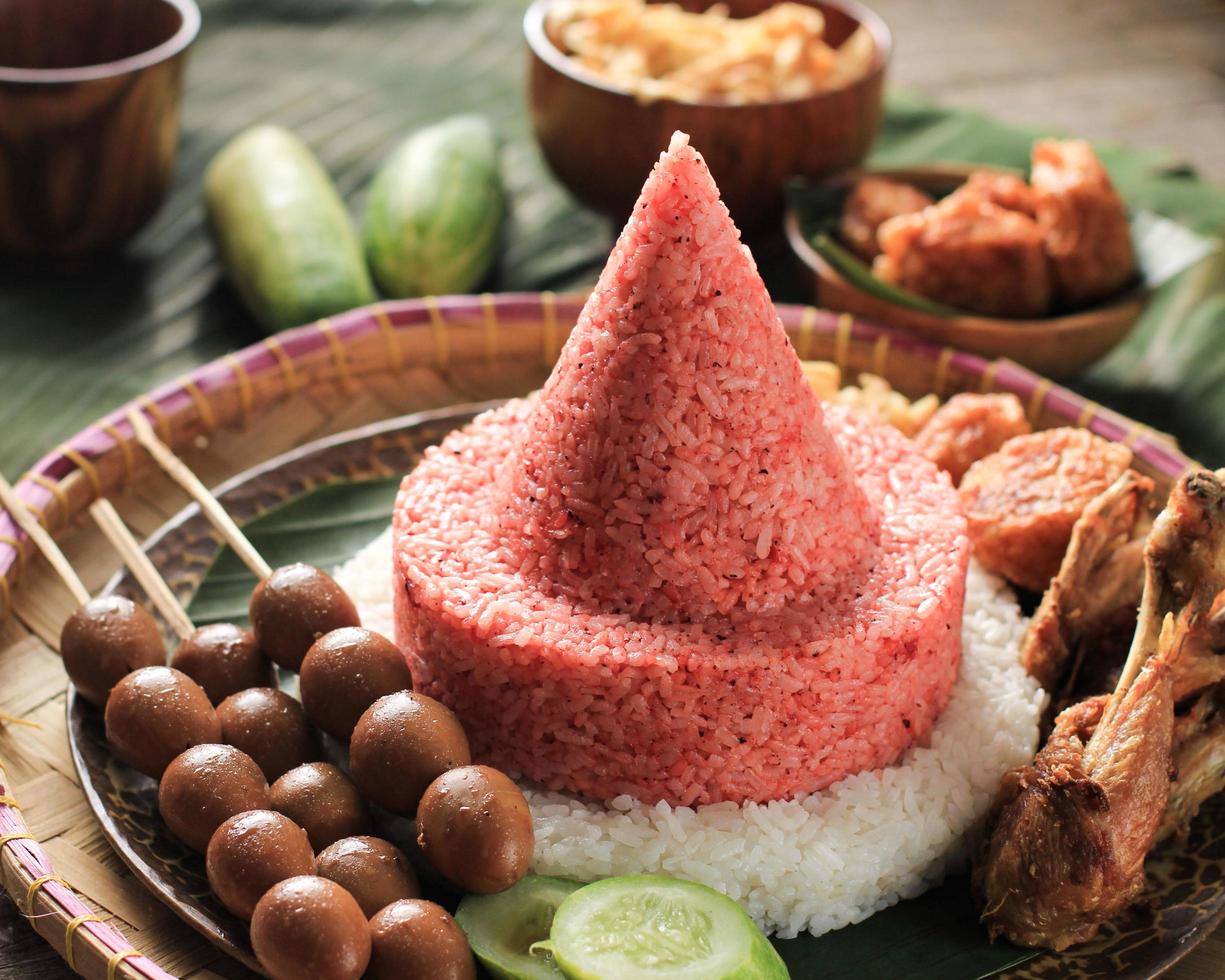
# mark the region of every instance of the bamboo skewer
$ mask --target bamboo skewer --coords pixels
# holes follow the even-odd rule
[[[186,639],[195,629],[184,609],[129,530],[118,513],[108,499],[102,497],[90,506],[90,512],[104,534],[119,553],[137,580],[166,620],[180,637]]]
[[[0,502],[10,513],[21,529],[27,534],[73,595],[80,606],[90,602],[91,594],[47,531],[41,525],[33,513],[17,496],[12,486],[0,475]]]
[[[139,410],[133,408],[127,415],[137,440],[149,453],[157,464],[197,502],[202,511],[248,568],[262,581],[272,575],[272,569],[253,546],[220,504],[188,466],[179,459],[157,436],[152,427]]]

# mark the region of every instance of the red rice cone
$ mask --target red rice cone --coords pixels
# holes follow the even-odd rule
[[[848,471],[763,284],[700,154],[678,132],[656,165],[595,289],[500,476],[497,495],[508,564],[529,568],[548,588],[607,611],[665,622],[697,621],[714,613],[754,615],[852,587],[877,539],[878,520]]]

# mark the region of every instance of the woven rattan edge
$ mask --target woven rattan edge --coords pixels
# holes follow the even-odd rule
[[[173,980],[172,976],[134,947],[120,931],[97,915],[72,888],[70,883],[56,873],[50,857],[27,827],[18,802],[12,796],[4,770],[0,767],[0,795],[9,800],[0,805],[0,881],[34,929],[83,976],[105,980],[110,976]]]
[[[277,335],[213,362],[156,389],[103,418],[45,456],[15,485],[19,497],[54,534],[79,516],[95,498],[121,492],[151,466],[135,443],[126,414],[133,408],[145,411],[168,444],[180,449],[218,430],[247,427],[262,409],[303,390],[334,389],[349,395],[372,378],[426,366],[446,376],[468,364],[488,367],[493,359],[519,360],[536,368],[556,357],[581,309],[584,296],[530,293],[432,298],[376,304]],[[780,304],[778,311],[797,349],[806,358],[835,361],[850,377],[860,372],[885,372],[894,385],[912,395],[977,390],[1015,393],[1028,408],[1036,426],[1080,425],[1109,438],[1128,442],[1141,464],[1170,480],[1192,464],[1168,438],[1098,406],[1012,362],[991,361],[946,347],[941,348],[892,329],[812,307]],[[9,892],[19,896],[41,877],[32,895],[35,928],[63,955],[66,937],[75,941],[74,966],[85,975],[151,977],[170,977],[145,956],[124,953],[132,947],[117,929],[92,919],[92,912],[56,874],[48,855],[31,839],[12,839],[0,851],[0,876]],[[0,620],[9,614],[21,569],[33,548],[7,512],[0,511]],[[0,835],[27,833],[18,808],[0,803]]]

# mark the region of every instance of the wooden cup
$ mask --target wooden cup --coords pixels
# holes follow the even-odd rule
[[[689,133],[694,147],[702,153],[736,222],[743,228],[761,228],[775,221],[781,209],[785,179],[791,176],[823,177],[859,163],[865,157],[881,123],[883,80],[891,49],[891,34],[881,18],[852,0],[799,0],[820,9],[826,18],[827,40],[837,46],[861,24],[871,32],[877,53],[868,73],[843,87],[796,99],[741,105],[718,102],[682,102],[664,99],[647,104],[590,74],[553,44],[544,25],[553,0],[536,0],[525,14],[524,29],[529,51],[529,105],[533,131],[554,174],[584,203],[620,221],[627,217],[646,177],[677,129]],[[725,0],[733,16],[751,16],[771,6],[776,0]],[[698,10],[710,6],[709,0],[682,0],[685,7]]]
[[[164,196],[175,161],[179,124],[179,104],[186,51],[200,29],[200,14],[194,0],[0,0],[0,249],[19,254],[65,255],[100,249],[127,240],[152,216]]]

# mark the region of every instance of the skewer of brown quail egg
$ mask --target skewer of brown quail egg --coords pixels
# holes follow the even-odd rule
[[[412,865],[392,843],[368,835],[370,821],[363,797],[399,816],[416,817],[417,839],[425,858],[443,877],[467,892],[494,892],[510,887],[527,872],[533,849],[532,821],[525,799],[509,777],[489,767],[472,765],[467,738],[456,716],[442,704],[415,691],[403,655],[392,641],[363,627],[351,599],[327,572],[302,563],[272,569],[194,473],[159,439],[144,416],[134,411],[128,416],[137,439],[159,466],[196,500],[204,514],[259,580],[248,607],[255,647],[287,671],[298,671],[302,704],[270,686],[232,693],[219,707],[223,741],[247,749],[269,778],[269,807],[294,828],[303,828],[316,852],[316,872],[352,896],[365,916],[382,924],[373,930],[372,976],[390,975],[423,954],[418,937],[424,921],[438,934],[460,934],[443,908],[421,899]],[[346,967],[336,950],[354,951],[355,937],[336,933],[351,916],[326,913],[330,900],[318,884],[301,883],[278,863],[277,884],[243,866],[253,841],[262,841],[291,863],[301,850],[292,833],[269,815],[237,814],[218,825],[207,847],[210,880],[217,877],[223,903],[238,915],[253,917],[252,938],[258,956],[275,977],[307,962],[316,976],[345,976]],[[340,769],[325,762],[266,757],[260,719],[272,700],[282,701],[286,713],[304,712],[307,732],[298,754],[319,758],[308,721],[349,747],[351,782]],[[474,976],[471,955],[465,944],[449,943],[445,958],[424,963],[430,975]],[[275,936],[326,937],[328,942],[309,942],[283,963]],[[225,894],[225,879],[242,879],[248,887]],[[247,707],[256,708],[254,721],[247,722]],[[393,927],[402,920],[413,928]]]
[[[251,936],[261,961],[273,976],[356,977],[369,965],[375,977],[423,962],[429,975],[474,976],[472,955],[448,912],[421,897],[415,874],[404,852],[389,842],[369,835],[369,816],[364,800],[340,768],[318,761],[319,740],[297,701],[275,688],[275,671],[250,634],[226,623],[196,628],[108,499],[91,505],[92,516],[181,641],[169,668],[158,624],[144,607],[122,596],[93,597],[51,537],[0,476],[0,501],[34,542],[80,604],[61,631],[66,669],[80,695],[103,711],[107,739],[123,762],[159,781],[159,811],[173,835],[205,857],[210,887],[230,913],[249,920],[263,904]],[[421,932],[461,939],[422,949]],[[344,643],[326,644],[324,678]],[[261,756],[262,764],[233,743],[241,742]],[[378,912],[380,926],[366,924]]]

